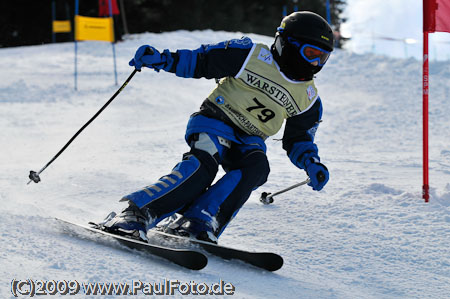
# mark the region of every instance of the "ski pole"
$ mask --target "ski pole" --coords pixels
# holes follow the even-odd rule
[[[90,123],[95,120],[98,116],[116,97],[125,87],[131,80],[138,70],[134,69],[133,71],[118,90],[115,93],[88,122],[84,124],[60,150],[46,165],[37,172],[31,170],[29,176],[30,181],[26,184],[28,185],[32,181],[37,183],[41,180],[39,176],[47,167],[55,161],[76,138]]]
[[[310,182],[310,178],[307,178],[306,180],[299,183],[293,185],[285,189],[279,191],[272,194],[272,193],[263,192],[261,195],[260,200],[263,204],[267,205],[273,203],[274,199],[272,198],[277,195],[281,194],[290,190],[309,183]]]

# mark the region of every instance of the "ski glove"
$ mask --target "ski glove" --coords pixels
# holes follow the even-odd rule
[[[135,54],[134,58],[129,62],[129,66],[134,66],[139,72],[143,66],[151,68],[158,72],[162,69],[167,71],[171,68],[173,63],[173,59],[169,50],[164,50],[162,55],[158,50],[151,46],[147,45],[142,45],[144,46],[139,47]]]
[[[311,157],[305,161],[306,171],[310,179],[310,183],[307,184],[313,188],[313,190],[320,191],[325,186],[329,179],[329,173],[327,167],[321,163],[319,161],[317,158]]]

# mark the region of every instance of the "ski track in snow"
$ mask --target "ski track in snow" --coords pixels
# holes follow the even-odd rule
[[[56,216],[81,223],[100,220],[112,210],[119,211],[123,206],[118,201],[122,196],[151,183],[170,170],[188,149],[184,141],[184,131],[189,115],[196,111],[215,84],[214,80],[177,78],[172,74],[146,69],[137,75],[115,100],[41,176],[42,183],[26,185],[29,169],[38,171],[68,140],[115,92],[111,45],[98,42],[79,43],[79,63],[78,92],[73,91],[73,43],[0,49],[0,112],[1,174],[0,209],[1,255],[0,298],[11,298],[11,279],[76,280],[83,282],[130,282],[134,280],[157,282],[165,279],[212,284],[221,279],[236,286],[235,298],[447,298],[450,292],[450,125],[449,117],[450,62],[430,63],[430,163],[431,203],[425,204],[421,198],[422,173],[421,130],[421,62],[413,59],[395,59],[372,55],[358,55],[338,49],[315,81],[324,104],[323,122],[316,136],[322,160],[330,170],[331,180],[322,192],[315,192],[305,185],[276,197],[273,205],[264,206],[258,201],[261,191],[275,192],[305,179],[305,174],[291,164],[281,146],[282,131],[266,141],[272,171],[266,184],[254,193],[221,238],[221,244],[250,250],[275,251],[285,258],[284,268],[274,273],[265,272],[242,264],[211,257],[207,267],[200,271],[190,271],[155,257],[104,244],[66,234],[54,220]],[[207,31],[134,34],[116,46],[119,85],[131,72],[128,62],[139,45],[150,44],[159,49],[196,48],[201,44],[242,37],[242,33]],[[273,38],[249,34],[254,41],[271,44]]]

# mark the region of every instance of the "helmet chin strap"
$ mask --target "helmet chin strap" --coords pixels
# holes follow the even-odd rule
[[[280,33],[277,32],[274,42],[271,47],[271,51],[275,61],[277,62],[281,69],[282,68],[284,67],[284,64],[282,60],[282,56],[284,45],[284,43]]]
[[[277,34],[275,38],[275,43],[274,41],[275,47],[275,49],[280,57],[282,54],[283,49],[283,45],[281,43],[281,38],[279,34]]]
[[[290,74],[286,73],[285,67],[285,63],[282,59],[282,55],[284,44],[284,43],[280,34],[280,33],[277,32],[274,43],[272,46],[272,52],[276,52],[274,56],[275,61],[277,62],[280,68],[280,71],[286,76],[293,80],[299,81],[298,80],[300,79],[293,78]]]

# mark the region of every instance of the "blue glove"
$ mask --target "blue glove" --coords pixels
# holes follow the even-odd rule
[[[317,158],[311,158],[305,161],[306,171],[310,179],[310,183],[307,184],[313,188],[313,190],[320,191],[325,186],[329,179],[329,173],[327,167],[321,163],[319,161]]]
[[[143,66],[147,67],[152,68],[159,72],[162,69],[166,70],[170,70],[173,63],[173,59],[171,55],[169,50],[166,49],[162,54],[156,49],[148,45],[144,45],[139,47],[135,54],[134,58],[129,62],[129,66],[134,66],[139,72]]]

